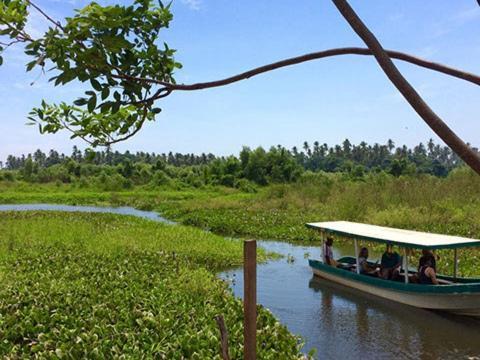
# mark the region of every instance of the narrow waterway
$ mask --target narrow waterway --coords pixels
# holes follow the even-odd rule
[[[257,270],[258,302],[270,310],[292,332],[302,336],[305,342],[305,353],[312,348],[318,349],[317,358],[322,359],[337,359],[364,358],[381,359],[386,358],[415,359],[480,359],[480,321],[468,318],[448,315],[414,308],[385,300],[313,277],[306,258],[310,257],[319,258],[320,251],[319,247],[300,246],[282,242],[260,241],[259,245],[267,250],[283,254],[284,258],[259,265]],[[0,210],[43,210],[103,212],[137,216],[157,221],[173,223],[153,212],[141,211],[127,207],[116,208],[35,204],[28,205],[0,205]],[[243,274],[241,269],[223,272],[220,277],[229,281],[234,292],[240,298],[243,294]],[[336,256],[351,254],[351,249],[338,247],[334,251]]]
[[[161,216],[157,213],[152,211],[144,211],[129,207],[111,207],[66,205],[54,204],[0,204],[0,211],[55,211],[76,212],[99,213],[110,213],[122,215],[129,215],[160,222],[171,224],[175,224],[175,223]]]

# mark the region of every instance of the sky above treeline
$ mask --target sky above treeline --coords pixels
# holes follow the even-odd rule
[[[225,87],[194,92],[174,93],[160,104],[163,110],[154,123],[147,124],[139,134],[130,141],[113,146],[113,150],[195,153],[210,152],[221,155],[238,153],[243,145],[268,147],[279,144],[289,147],[301,145],[304,141],[337,144],[348,138],[353,142],[384,143],[390,138],[397,144],[412,145],[436,137],[397,92],[372,58],[349,55],[315,61],[281,69]],[[177,50],[176,59],[185,66],[175,74],[178,83],[189,83],[219,79],[271,62],[306,53],[344,46],[364,46],[329,0],[281,1],[175,0],[173,6],[174,19],[170,27],[162,33],[161,39]],[[480,73],[480,7],[475,0],[428,0],[416,1],[394,0],[351,0],[351,4],[387,49],[394,49],[476,73]],[[74,143],[84,149],[85,143],[70,140],[68,133],[41,136],[36,128],[25,125],[28,112],[44,99],[51,102],[71,101],[83,95],[83,87],[76,83],[63,88],[55,88],[47,82],[49,75],[42,75],[37,71],[25,73],[26,59],[20,48],[8,50],[0,70],[0,161],[8,155],[33,152],[38,148],[45,151],[52,148],[69,154]],[[466,141],[480,147],[480,87],[408,64],[396,62],[402,72],[437,113]],[[74,10],[89,4],[87,0],[37,0],[37,4],[58,20],[71,15]],[[47,25],[38,13],[32,11],[29,30],[37,36]],[[100,4],[126,3],[131,1],[99,1]]]

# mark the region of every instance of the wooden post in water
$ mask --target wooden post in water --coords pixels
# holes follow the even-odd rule
[[[246,240],[244,243],[244,360],[256,360],[256,317],[257,319],[256,300],[256,240]]]

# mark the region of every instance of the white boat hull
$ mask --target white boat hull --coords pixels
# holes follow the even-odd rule
[[[394,289],[384,288],[336,275],[336,274],[312,267],[313,273],[317,276],[340,284],[352,288],[393,301],[420,308],[446,311],[457,314],[476,317],[480,317],[480,293],[455,293],[441,294],[435,293],[431,294],[403,291],[398,291]]]

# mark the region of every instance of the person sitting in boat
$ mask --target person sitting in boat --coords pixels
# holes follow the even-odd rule
[[[431,267],[436,271],[436,258],[432,251],[429,249],[422,249],[422,255],[419,260],[419,263],[417,269],[417,273],[413,275],[409,278],[412,283],[420,283],[420,272],[421,268],[425,266],[428,259],[429,260],[430,260]]]
[[[378,275],[378,272],[376,266],[372,266],[372,265],[368,263],[368,257],[369,255],[368,250],[366,247],[362,247],[360,251],[358,261],[359,266],[360,270],[360,274],[369,275]]]
[[[428,257],[427,259],[426,257],[425,263],[419,270],[418,279],[420,284],[434,285],[438,285],[439,283],[436,277],[436,272],[433,266],[432,259],[432,257]]]
[[[431,265],[436,272],[436,261],[435,256],[431,250],[429,249],[422,249],[422,255],[419,260],[418,272],[422,266],[425,266],[427,259],[430,259],[431,261]]]
[[[322,251],[323,253],[323,262],[328,265],[336,267],[339,265],[337,261],[333,258],[333,252],[332,247],[334,238],[330,236],[328,236],[326,241],[324,242]]]
[[[386,250],[381,259],[380,275],[382,279],[389,280],[395,280],[399,275],[401,264],[401,258],[398,253],[393,251],[393,247],[392,244],[387,244]]]

